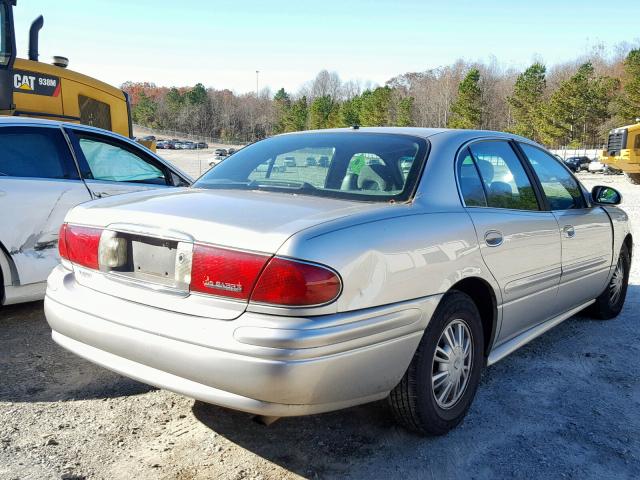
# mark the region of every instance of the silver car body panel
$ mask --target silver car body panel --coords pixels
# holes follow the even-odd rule
[[[88,359],[132,377],[206,401],[263,415],[296,415],[331,410],[384,397],[401,378],[441,297],[459,282],[472,277],[489,286],[495,297],[493,351],[484,352],[492,364],[592,302],[609,278],[619,249],[629,230],[624,212],[617,208],[591,208],[586,216],[569,218],[562,212],[538,212],[464,207],[458,192],[455,162],[460,147],[473,140],[492,138],[526,140],[516,136],[494,132],[404,128],[361,128],[366,131],[422,136],[430,141],[430,153],[413,200],[402,204],[347,201],[292,194],[254,191],[181,189],[170,192],[145,192],[91,202],[75,208],[67,215],[67,222],[118,230],[155,231],[157,235],[186,235],[199,242],[273,254],[328,265],[340,275],[344,288],[336,301],[319,307],[288,308],[248,303],[195,294],[179,296],[145,286],[123,283],[109,274],[80,268],[57,267],[50,277],[45,309],[57,342]],[[570,222],[580,237],[593,235],[588,252],[563,256],[562,224]],[[502,245],[489,247],[484,233],[499,229],[503,236]],[[566,309],[559,300],[561,288],[567,293]],[[579,280],[571,271],[581,270]]]
[[[506,341],[535,324],[543,322],[556,314],[558,287],[562,270],[561,247],[557,221],[551,212],[516,211],[503,209],[481,208],[469,208],[468,211],[474,224],[484,260],[498,283],[502,296],[502,305],[503,317],[510,320],[502,324],[497,342]],[[486,243],[485,236],[490,232],[499,232],[504,242],[498,247],[493,247]]]

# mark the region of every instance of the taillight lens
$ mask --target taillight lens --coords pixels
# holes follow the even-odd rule
[[[278,257],[274,257],[269,262],[260,276],[251,296],[251,302],[264,303],[283,306],[292,306],[296,307],[326,304],[334,300],[339,296],[341,289],[341,280],[335,272],[323,266]]]
[[[58,242],[58,248],[60,257],[68,260],[68,253],[66,245],[66,238],[67,224],[63,223],[59,229]]]
[[[72,225],[67,224],[63,224],[60,230],[59,239],[59,252],[62,257],[74,263],[88,268],[99,269],[98,256],[98,251],[102,229]]]
[[[244,300],[248,300],[251,292],[260,272],[269,258],[268,255],[258,254],[233,250],[217,247],[195,244],[193,250],[190,290],[197,292]]]

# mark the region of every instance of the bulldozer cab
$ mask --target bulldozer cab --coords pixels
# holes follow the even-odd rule
[[[610,131],[605,149],[600,153],[600,161],[605,164],[615,169],[623,171],[632,183],[640,183],[640,120],[638,123],[617,128]]]
[[[53,63],[49,64],[39,61],[38,37],[45,20],[40,16],[32,23],[29,33],[29,50],[27,59],[17,57],[13,16],[13,8],[16,4],[16,0],[0,0],[0,115],[25,116],[86,124],[132,137],[131,111],[127,95],[121,90],[96,79],[67,69],[68,59],[60,56],[53,57]]]

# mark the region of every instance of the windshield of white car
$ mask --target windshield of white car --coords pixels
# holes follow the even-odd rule
[[[194,184],[194,188],[282,191],[300,194],[368,201],[406,201],[413,195],[427,153],[428,145],[424,139],[407,135],[363,132],[314,132],[277,136],[249,145],[208,171]]]

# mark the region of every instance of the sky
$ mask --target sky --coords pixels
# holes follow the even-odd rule
[[[50,62],[53,55],[67,56],[70,60],[69,68],[118,86],[126,81],[148,81],[160,86],[189,86],[199,82],[217,89],[227,88],[239,93],[255,91],[257,69],[260,89],[268,87],[275,91],[281,87],[294,92],[323,69],[337,72],[343,80],[358,80],[380,84],[399,74],[451,64],[457,59],[488,61],[494,55],[501,66],[523,69],[535,59],[541,59],[549,66],[586,54],[596,44],[613,46],[621,42],[640,44],[640,1],[617,2],[585,0],[485,1],[322,0],[313,2],[269,0],[62,0],[18,0],[14,13],[19,57],[27,57],[29,24],[39,14],[44,14],[45,22],[40,34],[40,60]]]

